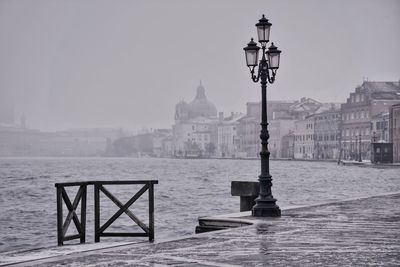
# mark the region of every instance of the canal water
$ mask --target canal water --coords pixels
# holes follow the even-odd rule
[[[155,228],[156,240],[193,234],[199,216],[223,214],[239,211],[239,197],[230,196],[230,184],[231,180],[257,181],[260,164],[258,160],[215,160],[207,159],[201,160],[134,158],[2,158],[0,162],[0,252],[29,249],[56,245],[56,197],[54,183],[73,181],[98,180],[158,179],[160,184],[155,185]],[[295,205],[306,205],[374,195],[390,192],[400,191],[400,169],[347,166],[340,166],[335,163],[327,162],[274,161],[270,163],[273,180],[273,194],[278,200],[278,205],[282,208]],[[136,186],[109,186],[108,189],[124,203],[140,188]],[[93,242],[93,187],[88,187],[87,242]],[[102,223],[113,215],[118,209],[106,196],[101,195]],[[131,210],[143,220],[147,220],[146,206],[147,194],[133,204]],[[108,231],[132,231],[131,221],[124,213]],[[127,239],[113,237],[101,239],[107,241],[126,241]],[[132,242],[144,239],[131,238]],[[74,193],[71,189],[69,193],[72,199]],[[70,228],[75,228],[72,222]]]

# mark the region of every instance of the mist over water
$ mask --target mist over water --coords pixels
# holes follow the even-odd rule
[[[208,96],[216,105],[219,111],[229,112],[245,112],[245,102],[260,100],[259,86],[251,82],[244,58],[243,48],[256,33],[255,24],[264,13],[272,24],[270,39],[283,51],[276,83],[268,88],[269,100],[294,100],[309,96],[321,102],[344,102],[349,92],[364,80],[399,81],[400,53],[398,46],[400,39],[400,3],[396,1],[344,1],[254,1],[250,4],[244,1],[186,1],[182,0],[164,1],[23,1],[2,0],[0,6],[0,103],[14,101],[16,123],[25,114],[28,127],[43,130],[63,130],[71,128],[110,127],[122,127],[136,131],[144,128],[163,128],[172,126],[174,115],[174,106],[178,101],[191,99],[200,79],[204,83]]]

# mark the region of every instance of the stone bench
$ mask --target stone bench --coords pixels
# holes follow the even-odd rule
[[[240,211],[248,211],[252,209],[252,208],[255,204],[255,199],[258,197],[259,193],[259,183],[257,182],[243,181],[232,181],[231,184],[231,195],[234,196],[240,196]]]

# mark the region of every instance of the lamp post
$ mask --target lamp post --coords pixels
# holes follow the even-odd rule
[[[353,158],[353,148],[352,137],[350,137],[350,153],[349,157],[350,155],[350,160],[354,159]]]
[[[376,132],[374,131],[372,136],[371,145],[371,163],[372,161],[375,162],[374,153],[375,153],[374,149],[375,151],[375,145],[374,145],[376,142]]]
[[[267,87],[267,83],[274,83],[277,70],[279,67],[281,50],[280,52],[273,42],[266,52],[266,47],[269,40],[270,29],[272,24],[270,24],[263,14],[262,17],[256,25],[258,36],[258,40],[261,45],[262,53],[262,57],[260,61],[258,61],[258,54],[260,47],[252,39],[244,49],[247,66],[249,67],[251,75],[251,79],[256,83],[260,81],[261,85],[262,104],[261,119],[261,131],[260,135],[261,143],[261,150],[260,154],[261,162],[261,173],[259,176],[259,185],[260,189],[258,198],[255,200],[256,204],[252,210],[252,215],[256,217],[279,217],[281,214],[281,210],[276,204],[277,200],[273,197],[271,188],[272,186],[272,177],[269,171],[269,163],[270,153],[268,150],[268,140],[269,138],[267,112],[267,95],[266,91]],[[258,71],[255,70],[258,65]]]
[[[386,127],[386,121],[384,115],[382,115],[383,117],[383,121],[382,134],[382,138],[381,138],[385,143],[386,141],[385,135]]]
[[[361,145],[362,145],[361,138],[361,132],[359,135],[359,154],[358,161],[361,162],[362,162],[362,161],[361,152],[362,154]]]
[[[355,135],[355,142],[354,151],[355,149],[354,154],[354,160],[357,161],[358,161],[358,150],[359,152],[358,145],[358,137],[359,136]]]

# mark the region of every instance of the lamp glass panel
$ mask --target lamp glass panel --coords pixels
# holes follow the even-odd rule
[[[257,65],[258,57],[258,51],[254,50],[249,50],[245,51],[246,58],[246,62],[248,66],[255,66]]]
[[[269,41],[270,27],[268,26],[258,26],[257,29],[258,34],[258,38],[260,42],[267,42]]]
[[[271,53],[273,54],[269,54],[269,67],[272,68],[279,68],[280,58],[280,54],[278,53]]]

